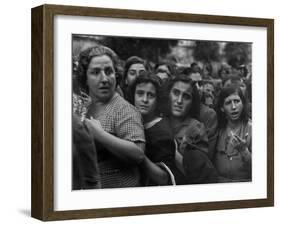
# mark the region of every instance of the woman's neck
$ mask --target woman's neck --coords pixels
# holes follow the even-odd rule
[[[107,101],[101,100],[100,99],[95,97],[94,95],[90,95],[91,97],[92,102],[91,104],[92,106],[96,106],[96,107],[105,105],[111,101],[112,99],[116,94],[115,92]]]
[[[231,129],[234,129],[240,126],[242,122],[240,121],[242,120],[238,120],[234,121],[228,120],[227,123],[227,127]]]
[[[175,126],[173,127],[176,127],[181,124],[185,121],[191,118],[189,117],[182,118],[178,117],[175,117],[171,116],[170,119],[171,124]]]

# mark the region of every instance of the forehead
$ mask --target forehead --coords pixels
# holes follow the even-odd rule
[[[181,81],[176,81],[178,82],[175,82],[172,88],[172,90],[175,89],[181,91],[181,92],[190,93],[192,92],[192,87],[190,83],[186,83]]]
[[[110,57],[106,55],[103,55],[99,56],[95,56],[92,58],[88,67],[93,67],[108,66],[113,66],[113,63]]]
[[[130,70],[138,70],[142,69],[145,70],[145,69],[144,65],[140,63],[135,63],[137,64],[132,64],[129,69]]]
[[[154,85],[150,82],[146,83],[142,83],[138,84],[137,83],[136,90],[143,90],[156,93],[156,89]]]
[[[238,93],[234,93],[225,98],[224,102],[235,100],[239,99],[240,100],[241,100],[240,95],[239,97]]]

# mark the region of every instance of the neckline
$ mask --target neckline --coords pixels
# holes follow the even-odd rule
[[[156,124],[162,120],[162,118],[160,117],[158,117],[149,122],[144,124],[144,128],[147,129],[151,128],[152,127]]]

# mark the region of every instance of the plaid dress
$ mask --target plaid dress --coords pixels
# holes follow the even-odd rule
[[[134,107],[126,101],[117,93],[115,94],[105,107],[103,111],[97,114],[93,108],[90,108],[87,113],[87,117],[91,116],[99,121],[104,130],[109,133],[119,138],[133,142],[138,143],[145,143],[144,129],[143,126],[140,113]],[[98,152],[98,162],[100,170],[102,188],[131,187],[140,186],[140,174],[137,166],[133,165],[129,165],[123,162],[107,150],[100,144],[95,140]]]

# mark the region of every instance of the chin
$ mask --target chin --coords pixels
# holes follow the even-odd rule
[[[177,118],[181,118],[183,114],[179,112],[174,112],[172,113],[173,117]]]
[[[110,100],[113,95],[101,95],[97,98],[103,102],[106,102]]]

